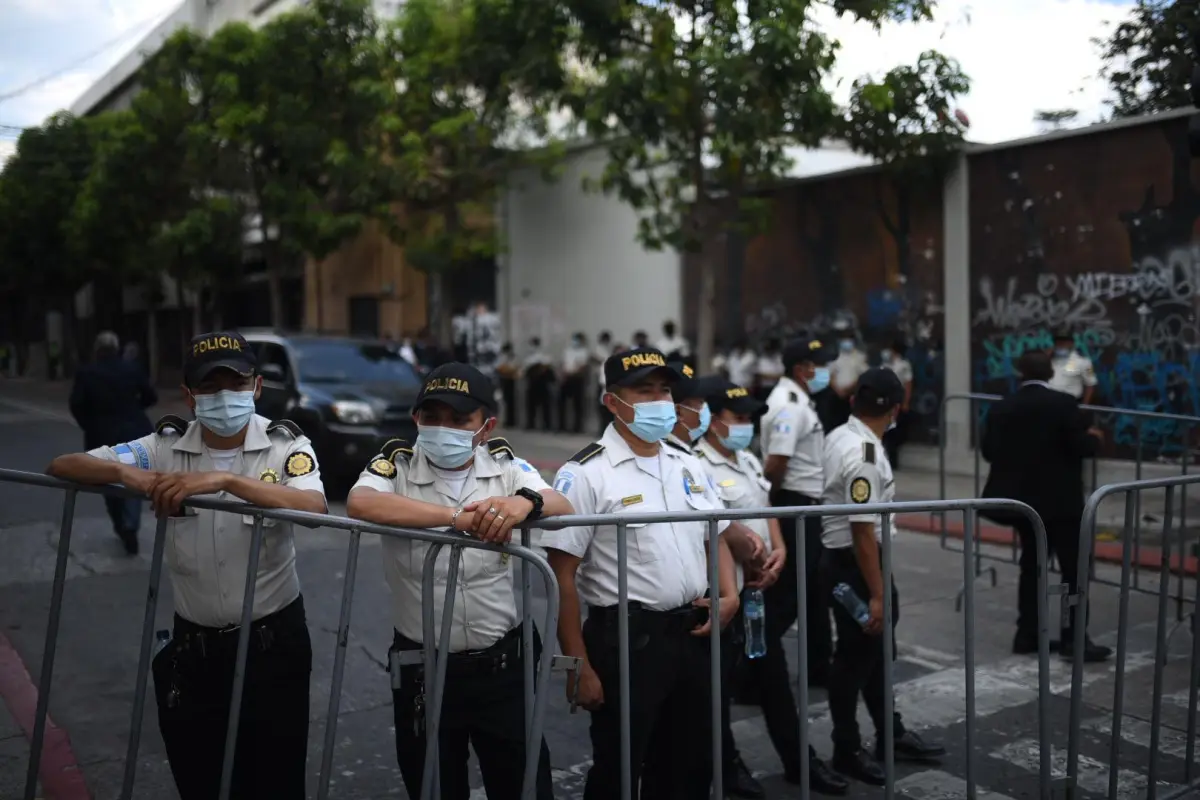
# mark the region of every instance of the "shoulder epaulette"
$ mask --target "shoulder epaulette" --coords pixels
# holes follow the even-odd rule
[[[496,437],[488,440],[487,445],[489,454],[495,457],[506,455],[510,458],[516,459],[515,453],[510,444],[504,437]]]
[[[266,429],[268,434],[276,432],[283,432],[288,435],[293,439],[297,439],[305,435],[299,426],[293,421],[286,419],[281,419],[269,423]]]
[[[166,415],[159,419],[155,426],[155,432],[159,435],[182,435],[188,430],[190,423],[177,415]]]
[[[568,462],[583,464],[593,458],[604,450],[604,445],[598,442],[594,442],[589,444],[568,459]]]
[[[789,392],[788,398],[789,402],[794,403],[799,403],[800,399],[799,395],[795,392]]]
[[[399,461],[406,461],[412,457],[413,453],[413,447],[411,443],[403,439],[395,438],[387,441],[380,450],[379,456],[395,463]]]
[[[863,441],[863,457],[864,463],[871,464],[876,464],[876,447],[873,442]]]
[[[671,439],[662,440],[666,445],[686,454],[691,454],[690,450],[682,444]]]

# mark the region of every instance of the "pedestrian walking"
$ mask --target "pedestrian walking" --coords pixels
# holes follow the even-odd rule
[[[47,471],[55,477],[90,485],[120,484],[151,497],[157,516],[167,518],[165,557],[175,603],[173,637],[151,662],[160,729],[180,800],[212,800],[218,796],[235,664],[244,593],[254,522],[253,515],[188,508],[181,504],[192,496],[227,494],[259,507],[325,513],[327,506],[317,460],[308,438],[290,420],[270,421],[255,414],[255,402],[262,388],[255,357],[246,340],[237,333],[216,332],[194,337],[184,360],[184,396],[197,421],[164,416],[151,434],[124,443],[55,458]],[[266,518],[256,577],[242,707],[230,797],[240,800],[304,800],[312,652],[297,572],[292,524]]]
[[[412,411],[419,430],[415,445],[394,439],[367,466],[349,496],[346,513],[354,518],[387,525],[461,532],[490,543],[507,543],[515,526],[542,517],[572,513],[570,503],[546,484],[536,469],[513,454],[505,439],[487,440],[496,423],[494,393],[490,380],[468,364],[450,363],[428,374]],[[447,672],[439,734],[440,788],[444,800],[470,799],[467,764],[469,744],[477,754],[487,796],[495,800],[520,797],[526,749],[523,629],[517,610],[513,574],[507,553],[464,547],[459,555],[459,578],[450,643],[446,646]],[[434,603],[434,632],[440,631],[450,555],[438,557],[435,597],[423,597],[423,567],[429,543],[385,536],[383,544],[385,576],[392,595],[394,632],[390,655],[397,762],[409,797],[420,796],[426,748],[425,719],[427,676],[422,662],[412,663],[401,656],[423,649],[422,606]],[[549,750],[542,740],[535,795],[541,800],[552,799]],[[542,644],[535,630],[534,652],[539,654]]]

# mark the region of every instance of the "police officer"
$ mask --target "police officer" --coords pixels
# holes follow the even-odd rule
[[[154,657],[152,666],[160,729],[181,800],[210,800],[218,795],[237,644],[253,525],[252,515],[181,508],[182,501],[197,495],[233,496],[259,507],[325,513],[326,501],[315,454],[308,439],[290,420],[271,422],[255,414],[255,401],[262,389],[255,358],[245,339],[237,333],[209,333],[194,338],[185,357],[183,391],[196,422],[165,416],[151,434],[129,442],[56,458],[47,472],[63,479],[94,485],[119,483],[150,496],[159,518],[168,517],[165,552],[175,603],[173,640]],[[242,710],[231,798],[304,798],[312,651],[296,569],[292,525],[267,519],[256,580]]]
[[[385,525],[453,530],[493,543],[507,543],[515,526],[541,516],[572,513],[566,498],[549,488],[535,468],[515,456],[504,439],[487,440],[497,422],[493,385],[482,373],[464,363],[442,364],[426,376],[413,410],[419,433],[414,445],[394,439],[370,462],[349,495],[346,512],[352,517]],[[446,800],[466,800],[471,796],[467,773],[468,741],[477,753],[486,791],[491,798],[512,798],[520,795],[525,759],[524,681],[522,634],[509,556],[489,550],[462,549],[440,730],[440,786]],[[383,540],[385,576],[392,593],[394,632],[391,654],[423,648],[422,606],[434,602],[434,636],[439,632],[449,560],[448,549],[438,557],[437,597],[422,597],[423,566],[428,543],[386,536]],[[421,664],[403,664],[393,655],[393,693],[397,759],[409,797],[420,795],[425,753],[425,688],[427,677]],[[552,798],[548,748],[542,741],[536,795],[543,800]]]
[[[764,473],[772,485],[771,504],[777,507],[819,505],[824,485],[823,473],[824,431],[811,395],[824,389],[830,381],[828,365],[832,356],[818,339],[795,339],[785,345],[782,355],[785,373],[767,399],[768,408],[761,422],[761,447],[764,458]],[[796,518],[780,519],[780,525],[786,549],[792,553],[799,544],[805,546],[807,602],[806,623],[809,685],[825,685],[828,677],[832,635],[826,596],[820,592],[815,575],[820,561],[822,519],[813,515],[804,519],[802,541],[798,542],[799,534]],[[795,570],[785,570],[777,583],[765,593],[769,634],[782,636],[795,621],[798,610]],[[768,641],[768,651],[779,642],[772,640]]]
[[[1071,395],[1085,405],[1090,404],[1098,381],[1091,361],[1076,350],[1074,337],[1069,330],[1064,329],[1055,333],[1052,357],[1053,377],[1049,383],[1050,387]]]
[[[707,522],[630,524],[627,529],[632,790],[654,798],[709,798],[711,779],[710,675],[707,637],[712,629],[708,614]],[[711,511],[722,507],[697,458],[662,443],[677,422],[670,386],[681,377],[659,350],[643,347],[614,354],[605,362],[605,407],[615,416],[600,440],[579,451],[559,470],[555,484],[579,514],[637,514],[649,512]],[[542,540],[559,581],[561,602],[558,636],[564,654],[582,659],[578,674],[578,702],[592,713],[590,732],[594,756],[583,796],[589,800],[609,800],[620,795],[621,768],[618,654],[618,594],[617,525],[598,525],[544,533]],[[730,546],[738,556],[753,561],[762,544],[743,526],[720,522],[720,625],[727,626],[738,606]],[[580,600],[588,606],[587,620],[580,626]]]
[[[837,630],[837,646],[828,684],[829,707],[833,725],[834,767],[841,772],[869,784],[884,785],[883,748],[884,725],[893,726],[895,756],[923,761],[943,755],[946,749],[906,730],[897,712],[890,721],[883,718],[885,689],[883,663],[883,575],[881,567],[881,518],[875,514],[830,517],[825,521],[821,584],[832,600],[834,589],[844,583],[870,609],[867,623],[862,626],[840,602],[832,602]],[[893,371],[877,366],[860,375],[852,402],[852,414],[848,422],[831,433],[826,443],[824,459],[825,477],[824,500],[826,504],[864,504],[894,501],[894,476],[882,444],[882,436],[893,423],[904,398],[904,387]],[[876,728],[876,742],[873,754],[863,750],[857,720],[857,699],[860,692]],[[899,621],[898,593],[892,584],[892,625]]]

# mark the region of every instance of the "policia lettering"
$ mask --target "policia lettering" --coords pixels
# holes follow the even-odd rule
[[[242,352],[242,345],[238,338],[225,335],[219,335],[206,338],[193,342],[192,347],[192,356],[198,356],[217,351],[229,351]]]

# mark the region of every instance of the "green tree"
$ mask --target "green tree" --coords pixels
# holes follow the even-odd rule
[[[875,185],[877,214],[896,245],[899,280],[906,287],[912,277],[911,217],[915,197],[942,186],[948,172],[954,167],[967,127],[966,119],[953,107],[957,98],[969,92],[970,82],[957,63],[935,51],[928,51],[920,55],[915,65],[893,68],[879,82],[861,78],[853,84],[849,103],[843,116],[840,135],[855,150],[869,156],[883,166]]]
[[[714,0],[701,4],[651,3],[617,0],[607,14],[581,0],[581,33],[576,50],[587,67],[569,94],[569,105],[592,137],[604,143],[610,162],[595,187],[620,197],[640,212],[639,240],[649,248],[702,253],[698,266],[697,354],[701,364],[710,363],[714,328],[717,247],[702,249],[706,237],[758,233],[766,223],[765,207],[749,191],[784,174],[789,166],[788,146],[815,146],[837,129],[836,107],[824,84],[835,64],[838,44],[821,32],[811,17],[818,4],[804,0]],[[930,18],[932,3],[921,0],[831,0],[826,5],[875,26],[889,20]]]
[[[1186,107],[1192,104],[1189,90],[1194,54],[1193,42],[1200,31],[1200,3],[1174,0],[1137,0],[1126,17],[1115,25],[1106,38],[1094,40],[1102,57],[1101,75],[1108,83],[1115,98],[1109,102],[1114,118],[1128,117]]]

